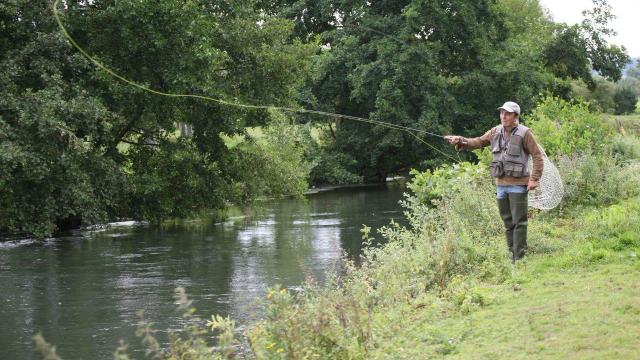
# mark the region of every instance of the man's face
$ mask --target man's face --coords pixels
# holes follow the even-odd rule
[[[517,116],[515,112],[509,112],[501,108],[500,113],[500,117],[501,123],[503,127],[512,127],[516,125],[516,122]]]

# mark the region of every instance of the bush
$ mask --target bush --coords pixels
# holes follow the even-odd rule
[[[637,97],[634,91],[629,88],[625,87],[617,90],[614,96],[615,108],[615,114],[629,114],[634,112],[636,108]]]
[[[610,206],[597,208],[582,212],[573,220],[572,233],[566,237],[570,239],[563,251],[545,259],[542,265],[563,268],[573,268],[577,266],[587,266],[598,263],[628,259],[636,262],[637,255],[640,251],[640,198],[635,197]]]
[[[262,136],[256,138],[246,133],[244,141],[232,148],[233,159],[229,165],[234,183],[233,200],[244,203],[259,197],[276,197],[284,195],[302,196],[308,188],[308,182],[311,165],[304,157],[305,147],[303,143],[304,134],[300,126],[292,125],[287,117],[273,110],[272,115],[273,120],[262,132]]]
[[[311,160],[313,165],[310,175],[310,180],[314,185],[327,184],[357,184],[363,181],[362,177],[349,170],[356,166],[356,161],[347,154],[341,153],[328,148],[315,147]]]
[[[433,170],[427,170],[423,172],[412,170],[410,174],[414,177],[407,186],[413,193],[418,202],[425,204],[430,204],[433,200],[438,199],[447,194],[455,194],[461,191],[463,187],[482,185],[487,185],[490,178],[486,167],[482,164],[474,164],[466,162],[449,165],[444,165]]]
[[[562,205],[563,208],[579,206],[606,206],[640,193],[640,165],[636,162],[629,163],[625,162],[619,163],[613,155],[576,154],[572,156],[562,156],[558,158],[557,166],[565,186],[565,193]]]
[[[351,184],[362,183],[363,177],[356,174],[357,161],[348,154],[338,150],[335,145],[335,139],[321,129],[316,128],[319,140],[314,139],[311,133],[311,128],[307,126],[302,138],[305,148],[305,160],[311,164],[310,177],[309,182],[315,185],[328,184]]]
[[[532,129],[539,143],[550,158],[562,155],[567,155],[602,152],[608,139],[613,134],[613,128],[602,120],[601,115],[589,111],[588,104],[580,101],[570,102],[554,97],[546,97],[540,102],[531,115],[525,119],[528,126]]]
[[[586,217],[586,223],[588,228],[588,232],[591,236],[593,240],[603,247],[609,248],[616,251],[621,251],[627,249],[633,249],[637,251],[640,247],[640,202],[638,198],[627,201],[622,204],[616,204],[606,208],[592,211]]]
[[[138,219],[148,219],[158,222],[164,219],[175,217],[188,217],[194,215],[203,209],[220,209],[224,207],[229,186],[224,178],[220,165],[199,151],[189,139],[180,139],[176,141],[162,141],[156,146],[143,146],[132,148],[128,155],[131,161],[128,172],[132,186],[128,191],[130,195],[130,206],[129,215]]]

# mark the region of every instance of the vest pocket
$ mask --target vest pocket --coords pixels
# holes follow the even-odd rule
[[[504,174],[508,176],[515,177],[522,177],[524,174],[524,165],[522,164],[509,161],[505,161],[503,162],[504,170]]]
[[[492,161],[489,166],[491,175],[494,177],[498,178],[504,176],[505,174],[503,163],[502,161]]]
[[[521,154],[522,148],[521,143],[522,141],[520,137],[516,136],[512,135],[507,153],[511,156],[518,156],[518,158]]]
[[[500,139],[499,133],[497,133],[493,135],[490,142],[491,144],[491,150],[493,153],[497,153],[501,152],[499,137]]]

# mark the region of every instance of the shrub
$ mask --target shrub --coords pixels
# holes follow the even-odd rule
[[[640,167],[637,162],[627,163],[620,163],[611,155],[576,154],[571,156],[562,156],[558,158],[557,166],[565,186],[565,194],[562,204],[562,208],[573,207],[580,205],[597,206],[606,206],[640,193]]]
[[[589,111],[588,104],[580,101],[572,102],[553,97],[545,97],[534,110],[531,116],[526,118],[526,123],[531,128],[540,144],[544,149],[547,155],[551,157],[566,155],[602,152],[608,139],[613,132],[613,128],[602,120],[601,115]]]
[[[317,185],[322,184],[354,184],[362,182],[362,177],[349,170],[356,166],[356,161],[347,154],[341,153],[328,148],[322,148],[318,146],[313,151],[313,155],[311,156],[312,168],[310,175],[311,182]]]
[[[142,146],[132,149],[129,153],[130,164],[128,173],[132,184],[131,188],[127,189],[130,194],[130,209],[128,215],[140,219],[147,219],[157,221],[173,217],[184,217],[193,216],[203,209],[219,209],[224,207],[229,186],[219,163],[199,151],[191,141],[186,139],[180,139],[176,141],[162,141],[156,146]]]
[[[256,198],[265,196],[274,197],[285,195],[302,196],[308,188],[308,181],[311,164],[304,159],[305,146],[300,142],[304,135],[300,127],[291,124],[289,118],[273,110],[271,123],[263,129],[261,137],[253,137],[246,133],[244,141],[234,147],[232,153],[233,159],[229,165],[235,182],[233,200],[244,203]]]
[[[418,202],[425,204],[430,204],[433,200],[438,199],[447,194],[454,194],[460,192],[463,187],[474,186],[482,184],[487,185],[489,178],[485,165],[479,164],[474,164],[466,162],[449,165],[444,165],[433,170],[427,170],[423,172],[412,170],[410,174],[413,176],[412,180],[407,186],[413,193]]]
[[[614,96],[615,108],[615,114],[627,114],[632,113],[636,110],[637,97],[635,93],[632,89],[627,87],[622,88],[617,90]]]
[[[312,127],[305,126],[302,139],[305,149],[305,160],[311,164],[310,177],[309,182],[316,185],[327,184],[354,184],[363,182],[363,178],[356,174],[357,161],[353,157],[346,153],[342,152],[336,148],[335,139],[322,129],[314,128],[317,139],[312,136]]]
[[[608,145],[608,151],[615,157],[619,160],[625,160],[640,159],[640,141],[637,137],[616,135],[610,141]]]

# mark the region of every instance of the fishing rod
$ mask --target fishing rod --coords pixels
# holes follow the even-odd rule
[[[146,92],[160,96],[175,98],[190,98],[214,102],[227,106],[248,109],[259,110],[269,110],[302,114],[300,113],[312,114],[329,117],[346,119],[385,127],[406,132],[433,150],[455,161],[459,160],[444,152],[420,138],[416,133],[420,133],[437,138],[445,139],[445,136],[428,131],[377,120],[343,114],[300,108],[296,108],[268,105],[259,105],[228,101],[223,99],[210,97],[205,95],[170,93],[151,88],[131,80],[109,68],[81,47],[69,33],[60,18],[58,10],[60,0],[55,0],[53,4],[53,15],[60,30],[64,36],[72,45],[77,50],[97,67],[101,69],[113,77],[131,86]],[[379,31],[374,31],[387,36],[391,36]],[[400,40],[392,37],[395,40],[407,44]]]

